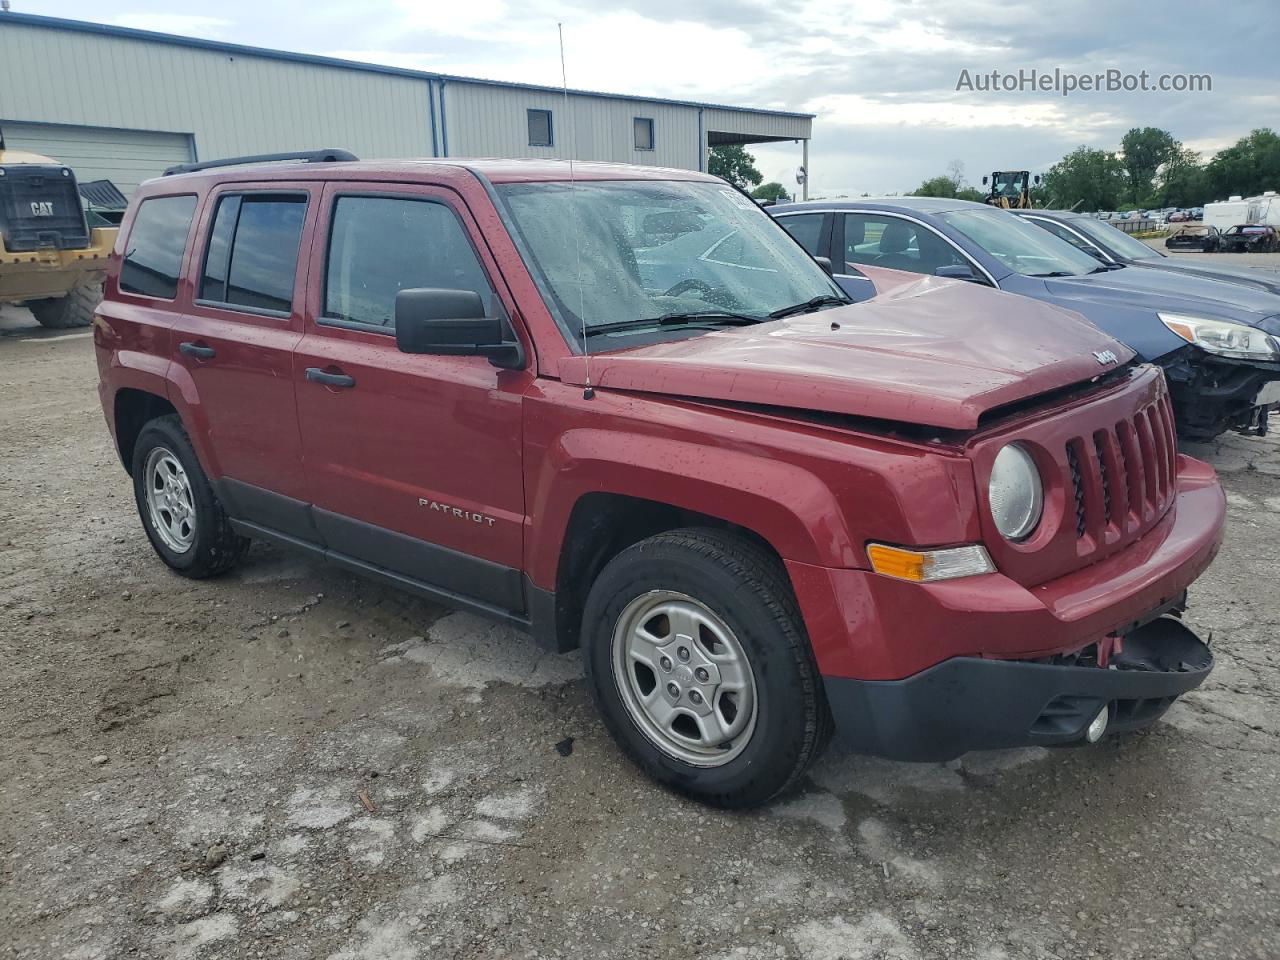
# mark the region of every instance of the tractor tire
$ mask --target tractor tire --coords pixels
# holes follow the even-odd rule
[[[27,305],[40,325],[50,329],[63,329],[86,326],[92,323],[95,310],[103,295],[102,278],[83,278],[63,297],[33,301]]]

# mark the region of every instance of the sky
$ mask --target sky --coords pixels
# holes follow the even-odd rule
[[[1001,2],[990,0],[858,0],[842,4],[797,0],[762,2],[643,0],[228,0],[198,4],[166,0],[11,0],[15,10],[469,76],[560,85],[557,22],[564,23],[569,86],[576,88],[816,113],[809,163],[811,196],[904,193],[959,163],[972,186],[994,169],[1027,169],[1040,173],[1081,144],[1114,150],[1129,127],[1152,125],[1167,129],[1205,157],[1261,126],[1280,127],[1280,4],[1277,0]],[[1210,74],[1211,92],[988,92],[956,89],[962,75],[1056,70],[1073,73]],[[800,145],[790,143],[751,146],[765,178],[793,187]]]

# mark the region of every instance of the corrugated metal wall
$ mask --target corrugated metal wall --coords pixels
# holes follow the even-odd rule
[[[568,110],[560,93],[455,79],[430,78],[285,59],[243,50],[206,49],[180,40],[101,33],[91,25],[55,26],[0,15],[0,120],[191,135],[198,159],[341,146],[364,158],[431,156],[446,152],[451,156],[567,157],[571,138],[574,158],[699,169],[701,131],[783,138],[810,137],[811,119],[602,96],[571,95]],[[530,147],[526,110],[534,108],[553,112],[554,146]],[[654,120],[654,150],[636,150],[633,123],[638,116]]]
[[[448,151],[451,156],[482,156],[567,158],[569,145],[574,142],[573,158],[698,169],[698,108],[571,94],[567,106],[563,95],[491,85],[449,81],[443,87],[448,137]],[[530,147],[528,140],[527,109],[544,109],[552,112],[554,146]],[[635,150],[633,120],[638,116],[654,120],[654,150]]]
[[[0,119],[194,134],[198,156],[210,158],[295,149],[346,147],[362,157],[409,157],[431,155],[430,120],[426,82],[418,79],[238,55],[167,44],[22,25],[0,23]]]

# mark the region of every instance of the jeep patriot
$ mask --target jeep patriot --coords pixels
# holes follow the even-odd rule
[[[795,784],[835,730],[854,750],[907,760],[948,760],[968,750],[1090,742],[1151,723],[1212,669],[1211,652],[1179,619],[1188,590],[1219,549],[1226,504],[1212,468],[1177,452],[1164,376],[1118,342],[1061,308],[961,282],[867,268],[877,295],[854,305],[817,261],[741,192],[704,173],[614,165],[516,160],[359,162],[342,150],[179,167],[139,188],[125,217],[94,326],[102,403],[154,551],[180,575],[205,578],[232,569],[254,538],[284,544],[407,591],[512,624],[552,651],[581,649],[590,691],[617,745],[653,778],[688,795],[725,807],[760,804]]]

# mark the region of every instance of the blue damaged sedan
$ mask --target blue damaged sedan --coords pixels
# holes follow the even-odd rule
[[[977,283],[1075,310],[1108,334],[1130,345],[1142,358],[1165,368],[1181,436],[1204,441],[1228,430],[1265,435],[1270,407],[1280,404],[1280,296],[1248,286],[1187,274],[1104,263],[1051,233],[1008,212],[984,204],[950,199],[894,197],[772,205],[768,210],[813,256],[830,260],[835,279],[854,300],[868,300],[890,277],[881,270],[903,271]]]

